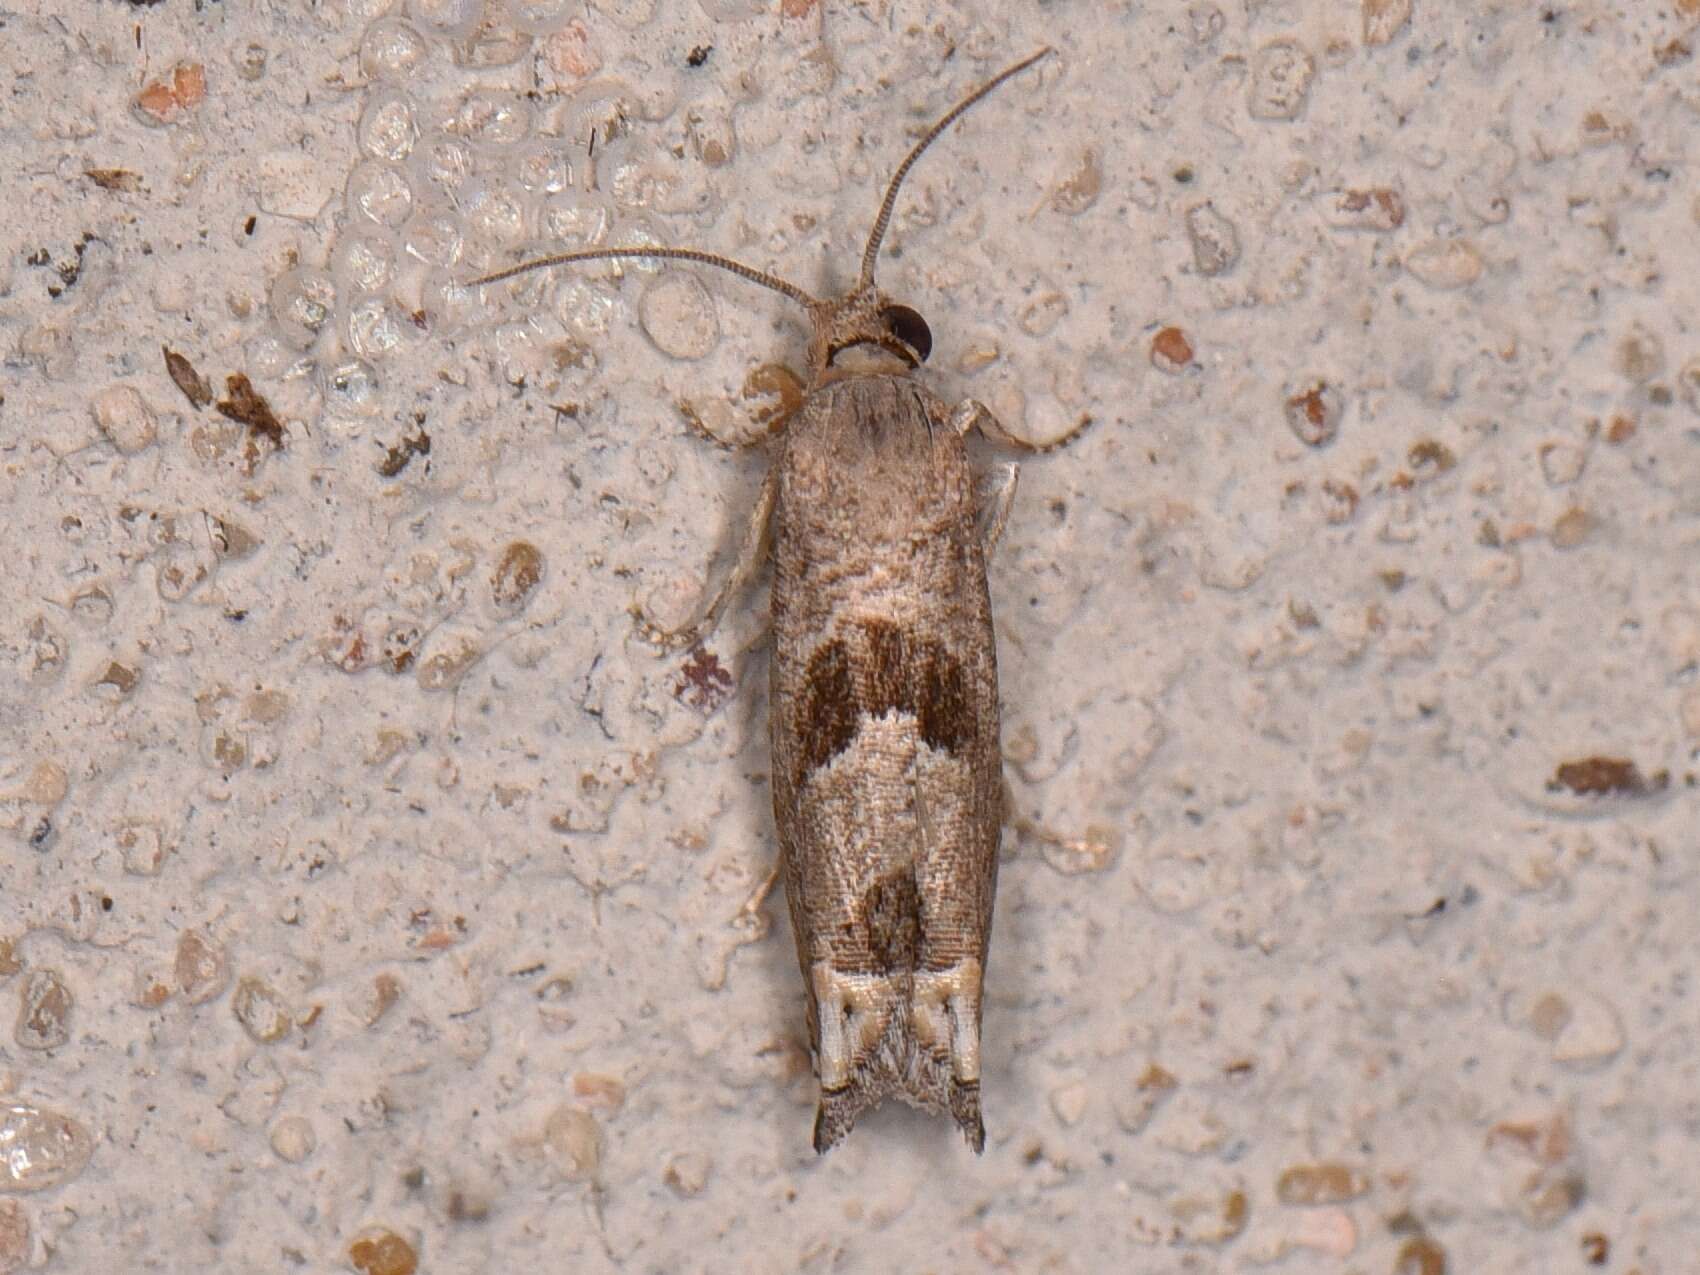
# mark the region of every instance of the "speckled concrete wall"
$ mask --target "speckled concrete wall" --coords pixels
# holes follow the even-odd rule
[[[1700,1236],[1700,1013],[1693,984],[1700,723],[1700,2],[1360,0],[1037,5],[951,0],[17,0],[0,14],[0,598],[0,1271],[943,1271],[1685,1272]],[[1092,418],[1075,444],[1031,464],[994,571],[1013,811],[989,979],[983,1160],[940,1120],[884,1109],[825,1160],[808,1150],[814,1091],[768,808],[763,600],[758,588],[698,653],[658,653],[635,616],[676,623],[720,577],[764,466],[757,439],[800,393],[804,323],[787,301],[717,272],[611,262],[472,291],[465,280],[550,244],[690,243],[831,291],[850,281],[881,185],[921,126],[991,72],[1046,42],[1056,54],[985,102],[924,158],[899,205],[880,277],[932,321],[932,384],[1042,441]]]

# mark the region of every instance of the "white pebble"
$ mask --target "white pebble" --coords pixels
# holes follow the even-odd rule
[[[1293,119],[1304,109],[1315,70],[1314,61],[1303,47],[1292,40],[1275,40],[1256,51],[1252,63],[1248,108],[1252,118],[1270,120]]]
[[[679,272],[669,272],[658,279],[645,290],[639,306],[640,320],[646,333],[659,350],[675,359],[694,360],[703,358],[715,348],[720,336],[717,317],[712,299],[703,285],[690,275]]]
[[[289,1163],[300,1163],[312,1155],[316,1148],[316,1135],[312,1125],[307,1119],[299,1116],[284,1116],[273,1125],[269,1138],[272,1149],[279,1158]]]
[[[1476,281],[1483,272],[1483,262],[1474,247],[1464,240],[1432,240],[1417,247],[1406,257],[1405,266],[1409,273],[1426,285],[1437,290],[1453,290],[1463,288]]]
[[[93,410],[97,425],[110,442],[123,454],[132,455],[144,450],[154,442],[157,436],[157,422],[154,412],[136,389],[126,385],[114,385],[101,392],[94,401]]]
[[[1232,222],[1215,210],[1211,203],[1206,202],[1190,209],[1186,214],[1186,225],[1193,251],[1195,264],[1200,273],[1207,276],[1220,275],[1230,270],[1239,259],[1240,247],[1236,229]]]
[[[1050,1095],[1050,1105],[1058,1120],[1066,1126],[1076,1125],[1085,1115],[1088,1103],[1089,1091],[1085,1083],[1073,1082],[1054,1089]]]
[[[551,1165],[566,1179],[575,1181],[594,1180],[600,1169],[603,1140],[599,1126],[591,1114],[579,1108],[563,1105],[550,1114],[544,1125],[542,1140],[545,1153]]]

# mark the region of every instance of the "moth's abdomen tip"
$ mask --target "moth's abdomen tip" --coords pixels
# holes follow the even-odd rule
[[[978,1083],[953,1082],[950,1097],[951,1114],[964,1136],[966,1141],[976,1154],[983,1154],[985,1142],[985,1131],[981,1111]]]
[[[855,1113],[838,1100],[844,1096],[842,1090],[838,1093],[824,1093],[817,1109],[812,1138],[813,1146],[817,1154],[823,1154],[839,1143],[851,1131]]]
[[[985,1134],[983,1125],[978,1124],[971,1129],[964,1130],[966,1141],[976,1155],[983,1155],[985,1144]]]

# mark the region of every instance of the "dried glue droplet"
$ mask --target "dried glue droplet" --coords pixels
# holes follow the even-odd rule
[[[639,306],[640,320],[644,330],[659,350],[676,360],[695,360],[703,358],[715,348],[720,336],[718,321],[712,299],[701,283],[685,273],[671,272],[660,277],[645,290]]]
[[[86,1128],[73,1118],[48,1109],[15,1103],[0,1105],[0,1193],[32,1192],[54,1188],[79,1177],[92,1156],[93,1140]]]

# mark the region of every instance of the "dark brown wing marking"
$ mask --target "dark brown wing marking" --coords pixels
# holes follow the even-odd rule
[[[841,641],[834,640],[817,649],[810,660],[805,682],[805,705],[802,720],[802,773],[797,776],[797,787],[814,770],[828,763],[851,743],[855,736],[859,712],[854,691],[849,651]]]
[[[914,697],[912,693],[909,663],[906,657],[905,632],[897,626],[879,621],[868,621],[861,626],[867,642],[869,659],[865,675],[864,711],[871,716],[879,717],[894,709],[903,712],[913,712]]]
[[[861,717],[880,718],[894,711],[917,719],[922,740],[932,749],[960,756],[975,737],[976,725],[963,664],[937,641],[920,639],[896,626],[882,621],[868,621],[858,626],[860,641],[835,639],[820,646],[811,657],[805,680],[805,709],[801,771],[794,780],[799,788],[813,770],[828,764],[853,743]]]
[[[933,749],[959,756],[967,744],[974,738],[976,719],[968,698],[964,668],[950,653],[936,643],[927,643],[920,678],[922,688],[917,713],[923,740]]]
[[[874,971],[886,974],[915,969],[920,940],[920,901],[916,882],[912,871],[905,868],[877,879],[865,892],[861,901],[859,921],[866,927],[868,948]]]

